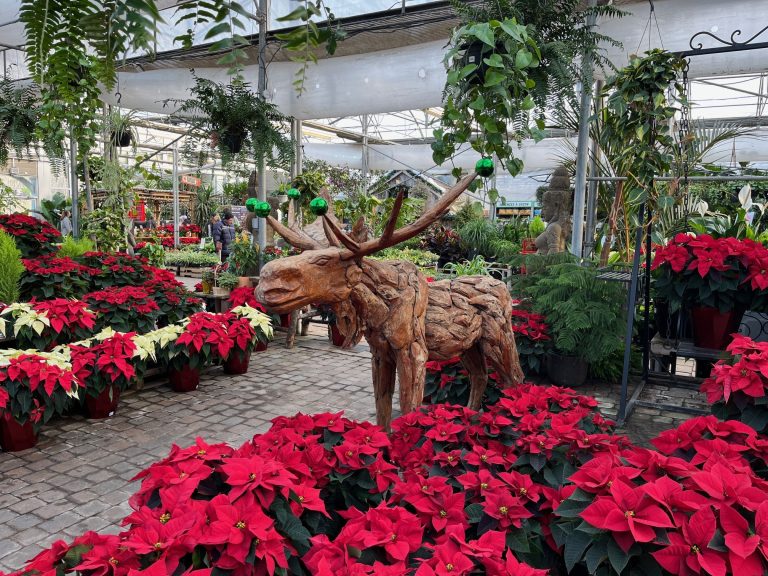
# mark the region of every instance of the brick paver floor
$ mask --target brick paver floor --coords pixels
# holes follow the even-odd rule
[[[67,540],[88,530],[118,532],[118,523],[129,511],[128,498],[138,486],[129,481],[136,473],[167,454],[173,442],[186,447],[199,435],[209,442],[224,441],[237,446],[269,428],[269,421],[276,416],[343,410],[349,418],[374,420],[375,416],[371,387],[369,352],[364,344],[348,352],[333,348],[322,335],[322,329],[313,326],[314,336],[299,339],[296,349],[285,350],[281,336],[266,352],[254,355],[249,372],[242,376],[228,376],[215,368],[203,376],[198,392],[175,394],[160,380],[148,383],[142,391],[124,396],[118,412],[111,420],[94,421],[73,417],[52,422],[44,428],[38,447],[21,453],[0,453],[0,571],[19,569],[23,563],[60,537]],[[672,426],[686,417],[661,415],[658,410],[639,409],[627,430],[630,436],[643,442],[662,429]],[[617,387],[589,387],[579,390],[597,396],[609,417],[615,413]],[[662,388],[646,392],[674,404],[677,391]]]

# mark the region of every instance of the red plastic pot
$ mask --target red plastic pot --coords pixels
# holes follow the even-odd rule
[[[0,446],[3,451],[12,452],[25,450],[33,447],[37,444],[38,436],[35,432],[31,421],[29,419],[24,425],[20,424],[8,413],[4,413],[0,418]]]
[[[334,323],[329,324],[329,332],[330,340],[333,345],[337,347],[342,347],[345,341],[345,336],[339,331],[338,326]]]
[[[291,315],[290,313],[288,314],[281,314],[280,317],[280,326],[283,328],[290,328],[291,324]]]
[[[706,307],[696,307],[691,309],[691,316],[693,328],[694,343],[696,347],[724,350],[731,341],[731,334],[737,332],[744,312],[740,310],[731,310],[727,312],[721,312],[718,308]]]
[[[268,347],[268,342],[260,342],[262,341],[258,342],[254,350],[254,351],[259,352],[266,351]]]
[[[236,375],[245,374],[248,370],[249,365],[250,353],[244,353],[239,350],[232,352],[224,363],[223,366],[225,374]]]
[[[115,414],[120,395],[120,387],[113,385],[106,387],[96,398],[86,393],[85,402],[88,418],[93,419],[102,419],[110,417]]]
[[[177,392],[188,392],[196,390],[199,386],[200,374],[200,369],[193,369],[188,366],[186,366],[178,370],[171,368],[168,369],[168,376],[172,389]]]

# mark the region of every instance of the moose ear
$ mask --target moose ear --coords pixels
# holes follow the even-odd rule
[[[361,216],[357,221],[354,226],[351,232],[351,236],[357,243],[362,243],[368,240],[368,231],[365,222],[364,217]]]

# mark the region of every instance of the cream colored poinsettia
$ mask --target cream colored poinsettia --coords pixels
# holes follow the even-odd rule
[[[59,348],[49,352],[44,352],[32,349],[26,350],[22,350],[10,349],[0,350],[0,365],[8,365],[11,359],[23,355],[34,355],[44,359],[48,365],[55,366],[63,370],[71,371],[72,367],[70,359],[69,350],[64,351],[61,346],[56,348]],[[67,396],[74,398],[78,398],[78,385],[74,384],[72,389],[66,392]]]
[[[254,330],[263,334],[271,341],[273,337],[273,330],[270,317],[249,306],[245,305],[232,308],[231,312],[238,316],[247,318],[251,326]]]
[[[24,327],[30,327],[36,334],[41,335],[45,328],[50,327],[50,321],[46,313],[36,311],[27,303],[14,303],[5,308],[0,315],[9,315],[14,318],[13,331],[14,335],[18,334],[19,330]],[[7,334],[7,322],[0,318],[0,330],[3,334]]]

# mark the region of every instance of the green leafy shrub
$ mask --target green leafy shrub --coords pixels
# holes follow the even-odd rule
[[[21,260],[21,252],[17,247],[13,238],[5,232],[0,229],[0,302],[10,304],[19,301],[20,291],[20,280],[25,268]]]
[[[597,279],[597,270],[583,267],[575,263],[563,263],[550,266],[541,272],[535,283],[526,288],[526,294],[531,300],[534,311],[546,317],[551,329],[555,351],[561,354],[580,357],[591,364],[601,364],[623,347],[624,321],[623,307],[625,296],[623,286]]]
[[[494,253],[492,246],[499,238],[499,230],[494,224],[487,220],[483,219],[478,219],[469,221],[458,229],[458,232],[464,247],[470,254],[491,257]]]
[[[541,217],[542,216],[535,216],[528,225],[528,233],[529,237],[535,238],[545,231],[546,227]]]
[[[189,249],[184,250],[167,251],[165,254],[165,264],[167,267],[182,266],[191,266],[208,267],[220,264],[220,260],[217,254]]]
[[[422,268],[429,267],[433,267],[438,260],[439,256],[429,251],[410,248],[404,248],[392,247],[383,250],[376,254],[374,259],[383,260],[402,260],[411,262],[417,266]]]
[[[87,252],[91,252],[95,250],[95,247],[92,241],[88,238],[80,238],[79,240],[75,240],[72,236],[66,236],[59,250],[58,255],[60,257],[78,258]]]
[[[459,262],[451,262],[444,267],[444,270],[454,276],[488,275],[488,262],[486,262],[482,256],[478,256],[469,261]]]
[[[138,250],[139,255],[147,259],[150,265],[158,267],[163,267],[165,263],[166,252],[162,245],[148,242]]]

